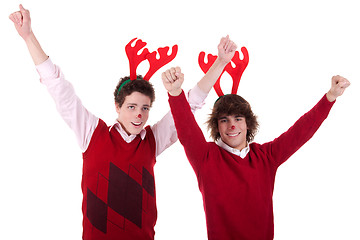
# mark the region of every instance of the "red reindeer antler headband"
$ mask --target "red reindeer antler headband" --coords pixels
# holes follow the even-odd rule
[[[127,56],[129,60],[130,74],[130,79],[134,81],[137,77],[136,70],[139,64],[146,59],[149,61],[150,67],[143,79],[149,81],[153,74],[162,67],[174,59],[176,55],[178,50],[178,46],[176,45],[173,46],[171,55],[168,55],[169,46],[167,46],[162,48],[158,48],[158,50],[150,53],[147,48],[143,49],[139,56],[138,53],[142,48],[146,46],[147,43],[142,41],[141,38],[137,40],[134,47],[130,45],[138,38],[134,38],[126,45],[125,49]],[[158,60],[156,57],[158,51],[160,57]]]
[[[216,92],[219,97],[223,96],[224,94],[220,86],[220,80],[224,71],[228,72],[231,77],[232,77],[233,83],[231,94],[237,94],[237,92],[241,77],[248,64],[249,60],[248,50],[244,46],[243,48],[242,46],[241,51],[243,55],[244,56],[242,60],[240,60],[239,53],[240,52],[236,51],[234,56],[231,61],[235,64],[235,67],[232,67],[231,62],[228,63],[214,85],[214,88]],[[200,68],[201,68],[204,73],[206,73],[210,68],[215,61],[217,57],[216,55],[208,54],[207,59],[208,57],[208,61],[206,64],[204,61],[205,56],[205,52],[200,52],[198,60]]]

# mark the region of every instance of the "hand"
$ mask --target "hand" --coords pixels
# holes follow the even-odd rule
[[[22,5],[21,4],[19,5],[20,11],[15,12],[13,13],[9,16],[10,20],[14,23],[16,29],[19,35],[25,40],[30,36],[32,32],[31,27],[31,21],[30,14],[29,10],[24,9]]]
[[[183,83],[184,79],[184,75],[181,71],[180,67],[176,67],[176,68],[173,67],[163,73],[162,72],[162,77],[163,83],[165,87],[169,94],[173,96],[177,96],[181,94],[182,90],[181,87]]]
[[[218,46],[218,54],[219,60],[225,63],[226,64],[230,62],[234,55],[237,48],[237,46],[234,42],[229,39],[229,35],[228,35],[225,37],[221,38],[220,42]]]
[[[337,97],[342,95],[345,90],[350,84],[350,82],[345,78],[341,76],[337,75],[337,76],[332,76],[331,87],[327,94],[326,95],[329,101],[331,102],[335,101]]]

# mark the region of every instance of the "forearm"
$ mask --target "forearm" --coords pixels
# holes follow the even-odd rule
[[[175,126],[174,121],[172,117],[171,112],[168,112],[163,118],[151,127],[152,130],[155,138],[156,144],[156,157],[178,140]]]
[[[174,120],[179,140],[184,147],[187,156],[196,173],[205,157],[208,151],[208,144],[205,138],[192,113],[188,103],[183,92],[178,96],[174,97],[170,95],[169,98],[169,102],[171,110]]]
[[[330,89],[326,94],[327,100],[330,102],[334,102],[336,100],[337,96],[335,96],[335,95],[331,93]]]
[[[48,59],[48,57],[43,50],[37,39],[33,33],[32,31],[26,39],[24,39],[24,40],[35,65],[38,65],[42,63],[46,60]]]
[[[50,58],[35,67],[36,68],[40,76],[42,82],[46,87],[49,93],[55,102],[58,112],[63,119],[74,132],[77,138],[80,147],[83,152],[87,149],[92,135],[98,123],[98,118],[87,110],[82,104],[81,101],[76,94],[74,89],[70,82],[66,81],[64,76],[59,67],[53,64]]]
[[[208,93],[209,93],[211,89],[218,79],[222,73],[225,67],[228,63],[221,60],[218,57],[208,71],[204,76],[197,84],[198,86],[203,92]]]
[[[188,98],[188,102],[191,108],[192,113],[194,114],[196,110],[201,109],[205,103],[205,100],[208,95],[208,93],[206,93],[200,89],[198,85],[196,85],[190,90],[189,91],[187,96]]]
[[[272,155],[274,159],[278,166],[287,159],[294,153],[312,137],[319,128],[324,120],[326,119],[334,103],[329,101],[325,95],[311,110],[306,113],[298,120],[295,123],[291,128],[276,139],[271,143]]]

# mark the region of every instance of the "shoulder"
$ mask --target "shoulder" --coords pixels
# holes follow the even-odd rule
[[[108,139],[110,134],[109,135],[110,126],[107,125],[103,120],[99,118],[98,123],[92,135],[90,140],[89,145],[84,153],[87,154],[94,148],[97,146],[101,146],[106,145],[107,141],[105,140]]]
[[[150,139],[155,141],[155,139],[153,131],[150,125],[149,125],[145,127],[146,135],[146,137],[149,137]]]
[[[107,136],[109,135],[111,128],[115,127],[113,126],[108,126],[103,120],[99,118],[98,123],[92,136],[91,139],[90,143],[94,141],[94,140],[106,135]]]
[[[250,152],[256,153],[263,152],[268,152],[270,145],[271,147],[271,142],[266,142],[268,143],[261,144],[254,142],[253,142],[249,144],[250,150]]]

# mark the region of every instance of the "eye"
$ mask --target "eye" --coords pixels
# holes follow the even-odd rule
[[[144,112],[145,111],[149,111],[150,109],[150,107],[143,107]]]
[[[220,119],[220,123],[226,123],[227,121],[227,119]]]
[[[135,109],[135,106],[128,106],[128,109],[133,110]]]

